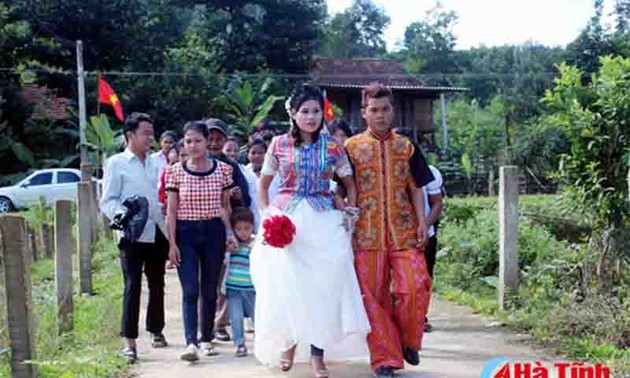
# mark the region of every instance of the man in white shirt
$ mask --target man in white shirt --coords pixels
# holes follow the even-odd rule
[[[138,334],[142,272],[144,271],[147,278],[149,293],[146,321],[146,330],[151,333],[153,347],[165,347],[167,343],[162,333],[164,326],[164,285],[165,263],[168,253],[168,242],[166,238],[165,223],[158,200],[158,167],[149,154],[154,137],[153,122],[148,115],[141,113],[132,113],[125,121],[124,129],[127,145],[126,150],[109,158],[104,171],[103,192],[100,204],[101,211],[111,220],[125,208],[121,205],[125,199],[135,195],[147,198],[149,206],[147,222],[138,240],[129,240],[121,233],[119,243],[120,257],[125,286],[123,300],[121,335],[125,344],[123,353],[129,364],[137,360],[136,341]]]
[[[429,165],[434,180],[423,187],[424,207],[426,223],[428,227],[428,233],[429,239],[425,251],[425,258],[429,274],[433,280],[433,272],[436,260],[437,244],[437,233],[438,223],[443,207],[442,191],[443,185],[443,180],[440,172],[436,167]],[[428,320],[425,323],[425,332],[430,332],[432,327]]]

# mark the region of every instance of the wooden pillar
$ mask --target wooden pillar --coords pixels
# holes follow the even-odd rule
[[[351,106],[350,110],[351,114],[351,125],[353,132],[357,133],[356,132],[363,129],[363,123],[361,114],[361,110],[360,96],[351,96]]]
[[[448,138],[447,123],[447,116],[445,96],[444,93],[441,93],[440,96],[441,111],[442,131],[442,146],[443,152],[447,152],[449,148]]]
[[[60,200],[55,202],[55,280],[57,295],[57,322],[59,334],[67,333],[73,329],[73,280],[72,257],[72,234],[71,211],[71,201],[65,200]]]
[[[499,214],[499,274],[498,297],[499,307],[503,310],[506,297],[506,293],[510,291],[515,292],[518,288],[518,276],[519,272],[517,248],[518,242],[518,167],[514,166],[504,166],[500,168],[500,178],[499,201],[498,208]]]
[[[42,245],[42,250],[44,255],[49,258],[53,257],[54,250],[54,246],[53,237],[54,239],[53,231],[51,226],[43,223],[40,227],[40,237]]]
[[[101,223],[98,216],[99,213],[98,208],[98,195],[97,186],[94,181],[89,181],[90,191],[90,207],[91,233],[91,240],[93,245],[99,236],[101,227]]]
[[[27,225],[27,240],[29,247],[29,251],[32,258],[32,261],[37,261],[39,257],[38,254],[38,250],[36,236],[35,231],[32,227]]]
[[[0,247],[3,258],[8,325],[11,350],[11,370],[13,378],[32,378],[37,377],[37,367],[24,361],[35,360],[35,328],[33,323],[30,271],[30,259],[28,252],[26,229],[26,223],[23,217],[14,215],[0,215]]]
[[[412,137],[415,142],[420,143],[419,137],[418,126],[417,122],[415,120],[415,101],[411,98],[407,98],[405,105],[405,114],[406,112],[405,120],[406,126],[412,126]]]
[[[80,291],[80,293],[92,294],[92,266],[91,262],[92,230],[93,222],[91,218],[92,208],[92,191],[90,183],[86,182],[78,182],[77,199],[78,242]]]

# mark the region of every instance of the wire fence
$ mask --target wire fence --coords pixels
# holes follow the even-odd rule
[[[240,77],[252,78],[272,76],[293,79],[308,79],[319,76],[317,73],[296,73],[274,72],[260,71],[262,72],[214,73],[175,72],[163,71],[111,71],[85,70],[86,76],[171,76],[194,77],[219,77],[223,78]],[[409,74],[379,74],[379,76],[385,78],[393,80],[398,79],[407,79],[412,77],[420,80],[425,79],[438,79],[445,78],[452,79],[483,78],[553,78],[559,74],[554,71],[544,72],[527,73],[515,72],[507,73],[485,72],[441,73]],[[41,67],[32,68],[0,67],[0,72],[16,74],[22,74],[26,72],[45,74],[58,74],[72,76],[77,76],[78,72],[74,70]],[[355,79],[364,76],[369,76],[373,74],[332,74],[326,73],[326,78],[339,79]]]

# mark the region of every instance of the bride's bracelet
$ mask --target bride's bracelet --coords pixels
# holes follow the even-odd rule
[[[358,207],[350,206],[346,206],[344,210],[344,212],[348,214],[348,215],[357,216],[358,216],[360,212],[360,208]]]

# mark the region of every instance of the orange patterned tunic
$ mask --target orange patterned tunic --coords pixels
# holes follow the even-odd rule
[[[351,138],[346,142],[345,146],[355,171],[355,177],[358,194],[357,205],[361,208],[361,213],[354,236],[354,245],[357,250],[386,250],[388,240],[396,250],[416,247],[418,222],[408,191],[410,185],[416,186],[410,165],[410,160],[414,154],[415,148],[412,142],[405,137],[392,131],[384,138],[380,138],[368,130]]]

